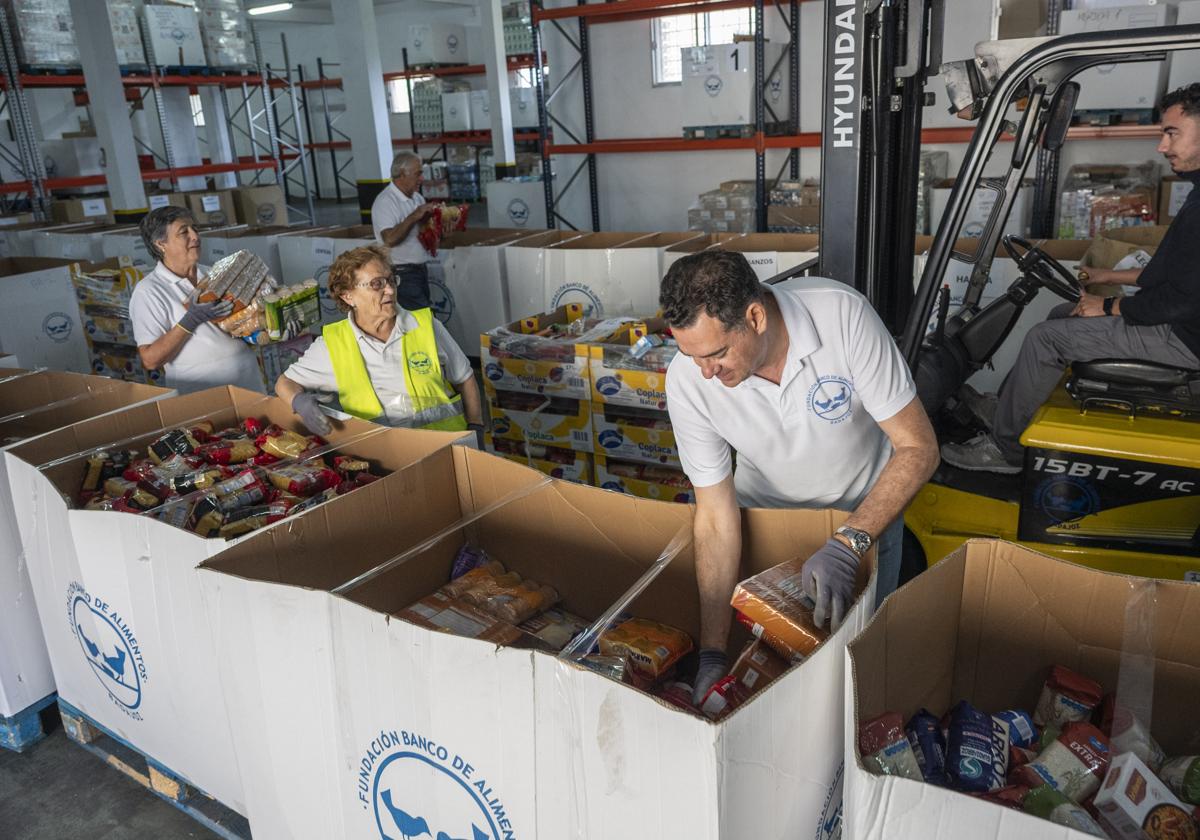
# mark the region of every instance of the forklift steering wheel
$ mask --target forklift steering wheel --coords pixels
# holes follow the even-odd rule
[[[1042,286],[1070,303],[1078,302],[1083,292],[1083,284],[1059,262],[1023,238],[1013,235],[1007,235],[1001,241],[1007,253],[1016,263],[1022,274],[1033,277]]]

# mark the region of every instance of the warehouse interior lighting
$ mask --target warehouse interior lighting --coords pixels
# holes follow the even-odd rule
[[[254,7],[247,9],[247,14],[252,15],[261,15],[291,10],[294,4],[290,2],[281,2],[272,4]]]

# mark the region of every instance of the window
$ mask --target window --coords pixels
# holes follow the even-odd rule
[[[201,97],[197,94],[191,94],[189,98],[192,114],[193,122],[195,127],[203,127],[206,125],[203,107]]]
[[[652,20],[651,35],[651,52],[653,81],[654,85],[675,84],[682,82],[682,66],[680,49],[714,44],[731,43],[736,35],[753,35],[753,9],[735,9],[722,11],[662,17]]]
[[[409,96],[407,84],[404,78],[392,79],[387,82],[387,92],[390,112],[394,114],[405,113],[411,111],[409,100]]]

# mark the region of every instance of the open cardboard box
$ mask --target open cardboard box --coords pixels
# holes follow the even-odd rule
[[[667,247],[663,251],[660,263],[661,277],[665,275],[672,265],[679,259],[685,256],[715,247],[724,242],[739,238],[742,234],[736,233],[710,233],[701,235]]]
[[[486,454],[454,446],[454,482],[428,480],[419,464],[399,473],[416,494],[390,496],[363,518],[320,515],[252,536],[205,562],[198,571],[210,612],[256,838],[316,838],[396,835],[395,811],[426,820],[431,835],[472,836],[472,824],[489,837],[794,837],[819,830],[840,808],[843,645],[865,624],[873,594],[873,557],[862,569],[872,582],[830,642],[718,724],[550,654],[432,631],[400,619],[397,613],[447,582],[454,554],[467,541],[510,568],[559,590],[565,608],[593,620],[617,604],[678,535],[690,535],[692,510],[556,481]],[[745,511],[743,574],[752,574],[819,547],[846,516],[835,511]],[[693,553],[687,544],[628,606],[629,613],[678,627],[696,637],[699,619]],[[402,563],[339,596],[330,591],[417,545]]]
[[[201,561],[231,545],[223,539],[206,539],[148,516],[75,509],[67,502],[78,495],[87,461],[74,455],[98,447],[140,448],[170,428],[207,419],[219,430],[252,415],[299,432],[298,421],[283,401],[227,386],[160,401],[73,425],[12,448],[7,455],[16,515],[60,697],[235,811],[245,809],[209,626],[194,569]],[[394,470],[427,457],[458,439],[456,434],[383,428],[359,419],[342,422],[325,438],[384,470]],[[395,488],[390,476],[267,528],[293,528],[306,516],[338,515],[356,495],[362,511],[373,512]],[[88,652],[88,641],[121,660],[123,679],[114,679]]]
[[[514,242],[504,249],[503,256],[507,281],[508,310],[515,319],[535,313],[550,311],[558,307],[546,305],[546,250],[552,246],[579,238],[586,235],[576,231],[548,230]]]
[[[1155,581],[1095,571],[1001,541],[972,540],[888,598],[868,626],[848,647],[845,714],[846,787],[844,836],[856,840],[870,838],[940,840],[967,836],[1019,840],[1063,840],[1087,835],[964,794],[907,779],[872,775],[864,767],[857,746],[858,725],[890,710],[908,718],[922,706],[939,715],[963,698],[987,713],[1019,708],[1033,710],[1050,667],[1059,664],[1100,682],[1106,691],[1116,691],[1128,602],[1138,587],[1153,586],[1157,606],[1153,626],[1154,669],[1152,734],[1169,756],[1194,754],[1200,744],[1194,704],[1200,684],[1200,637],[1192,630],[1200,615],[1200,587],[1179,581]]]
[[[280,225],[268,226],[250,226],[241,225],[207,233],[202,238],[205,259],[210,265],[222,258],[242,250],[247,250],[261,258],[268,267],[272,276],[284,284],[278,242],[279,236],[294,232],[292,228]],[[291,282],[303,282],[299,280]]]
[[[335,258],[346,251],[375,243],[373,228],[369,225],[357,225],[352,227],[314,228],[281,234],[276,243],[279,254],[281,276],[277,277],[281,283],[291,285],[309,279],[317,279],[319,287],[323,323],[328,324],[344,319],[345,313],[340,311],[328,292],[328,271]]]
[[[5,606],[0,611],[0,717],[11,717],[52,693],[55,685],[24,557],[4,459],[0,453],[0,600]],[[53,430],[100,415],[171,395],[170,390],[63,372],[35,372],[6,368],[0,376],[0,452]]]

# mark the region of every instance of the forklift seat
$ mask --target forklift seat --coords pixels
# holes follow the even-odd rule
[[[1126,411],[1131,415],[1141,412],[1190,416],[1200,416],[1200,371],[1151,362],[1123,359],[1102,359],[1072,364],[1071,375],[1066,384],[1067,392],[1085,409],[1092,406],[1108,407]]]

